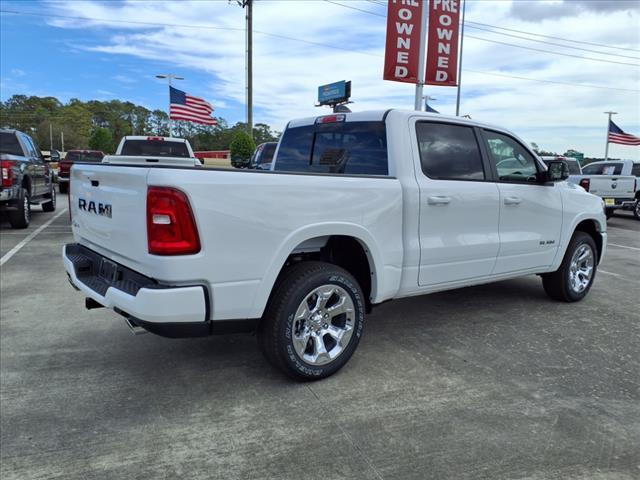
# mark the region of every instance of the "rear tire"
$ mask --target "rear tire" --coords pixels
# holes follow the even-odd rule
[[[317,380],[332,375],[345,365],[356,349],[363,331],[365,306],[365,300],[359,284],[347,271],[335,265],[322,262],[310,261],[300,263],[289,268],[275,288],[259,327],[258,338],[262,351],[271,364],[296,380]]]
[[[548,296],[554,300],[566,302],[573,302],[581,300],[587,295],[595,279],[597,267],[597,247],[592,237],[586,233],[577,230],[573,236],[565,253],[561,266],[557,271],[542,275],[543,287]]]
[[[51,200],[48,202],[42,204],[42,208],[44,212],[51,212],[55,211],[56,207],[56,193],[55,188],[52,183],[50,195]]]
[[[10,224],[14,229],[23,229],[29,226],[31,215],[29,191],[23,187],[20,190],[18,198],[16,201],[17,210],[13,210],[9,212],[8,216]]]
[[[611,218],[613,215],[614,211],[611,209],[607,209],[605,212],[606,218],[607,220]]]
[[[636,220],[640,220],[640,199],[637,199],[635,202],[633,210],[633,213]]]
[[[66,183],[59,183],[58,186],[59,192],[62,194],[66,194],[68,191],[68,184]]]

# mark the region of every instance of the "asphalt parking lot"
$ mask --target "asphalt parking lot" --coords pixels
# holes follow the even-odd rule
[[[609,249],[589,296],[579,304],[560,304],[547,299],[537,276],[383,304],[367,318],[365,334],[356,354],[340,373],[322,382],[303,384],[291,382],[265,363],[251,335],[172,340],[152,335],[133,336],[120,316],[105,310],[85,311],[83,297],[69,286],[60,259],[60,246],[72,240],[64,196],[60,196],[56,214],[36,213],[28,231],[11,230],[3,218],[0,224],[0,253],[2,257],[0,343],[1,479],[154,479],[159,478],[224,479],[639,479],[640,471],[640,223],[624,211],[609,221]],[[58,215],[34,237],[34,232]]]

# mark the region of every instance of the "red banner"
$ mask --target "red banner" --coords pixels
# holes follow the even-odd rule
[[[412,83],[417,83],[419,74],[419,65],[422,11],[424,0],[389,0],[388,4],[386,44],[384,72],[384,80]]]
[[[457,86],[457,70],[458,60],[460,0],[430,0],[429,11],[427,62],[425,78],[425,83],[430,85],[451,86]]]

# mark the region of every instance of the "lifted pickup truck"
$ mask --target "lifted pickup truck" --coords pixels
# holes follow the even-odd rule
[[[86,296],[87,308],[107,306],[123,316],[131,327],[173,337],[203,335],[257,328],[259,342],[268,360],[296,379],[317,379],[333,374],[349,360],[362,336],[365,312],[383,301],[539,273],[545,290],[554,299],[569,302],[581,300],[592,286],[598,264],[606,250],[606,223],[602,200],[563,180],[569,175],[565,162],[551,162],[548,170],[522,140],[503,129],[455,117],[391,110],[330,115],[290,121],[279,143],[271,170],[201,170],[134,165],[75,164],[72,170],[72,226],[75,242],[63,247],[64,264],[72,284]],[[518,168],[496,166],[513,157],[518,160]]]
[[[640,196],[640,179],[640,164],[631,160],[619,160],[615,161],[606,161],[594,162],[584,167],[577,183],[587,191],[602,198],[605,203],[607,218],[610,218],[614,211],[622,208],[634,210],[635,217],[640,219],[640,212],[636,213]]]
[[[107,155],[102,160],[103,163],[108,163],[140,165],[156,164],[166,166],[201,166],[201,162],[196,158],[187,139],[170,137],[148,136],[125,136],[121,140],[117,149],[114,155]]]
[[[31,205],[41,205],[44,212],[53,212],[56,207],[56,195],[53,180],[53,172],[30,136],[20,131],[8,129],[0,129],[0,165],[1,173],[0,196],[0,210],[8,212],[8,218],[12,228],[28,228],[31,218]]]

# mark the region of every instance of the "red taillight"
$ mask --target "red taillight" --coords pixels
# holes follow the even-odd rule
[[[15,176],[13,169],[18,163],[14,161],[6,160],[4,161],[0,161],[0,165],[2,182],[2,187],[11,187],[13,184],[13,180]]]
[[[590,179],[586,178],[580,180],[579,185],[583,188],[588,192],[589,191],[590,183]]]
[[[71,162],[64,161],[59,163],[59,172],[69,172],[71,167]]]
[[[176,189],[168,187],[149,187],[147,193],[147,221],[148,249],[149,253],[157,255],[181,255],[194,254],[200,252],[200,242],[195,220],[187,196],[182,192]]]

